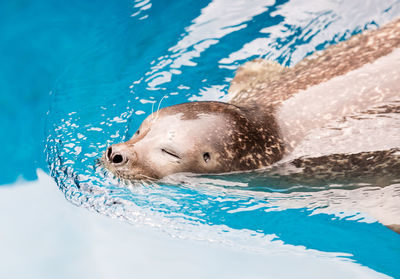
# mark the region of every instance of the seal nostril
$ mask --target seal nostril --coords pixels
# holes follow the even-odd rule
[[[121,155],[117,154],[112,158],[112,162],[116,164],[119,163],[121,163],[123,161],[123,157]]]
[[[107,157],[110,161],[111,160],[112,148],[110,145],[107,149]]]

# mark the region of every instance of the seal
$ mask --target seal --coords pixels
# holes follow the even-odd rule
[[[102,163],[118,177],[131,180],[142,179],[159,179],[174,173],[182,172],[203,173],[218,173],[250,170],[265,167],[279,161],[293,151],[311,130],[325,125],[332,120],[368,111],[373,106],[384,106],[391,111],[397,111],[399,107],[400,75],[400,18],[378,29],[365,32],[320,52],[316,52],[293,67],[286,68],[274,62],[260,59],[245,63],[237,72],[231,83],[228,102],[194,102],[180,104],[164,108],[152,114],[145,119],[133,137],[126,142],[109,146],[102,156]],[[311,165],[310,170],[320,169],[314,165],[319,161],[333,169],[339,164],[328,164],[333,161],[321,156],[322,159],[297,159],[292,165],[304,168],[308,161]],[[346,160],[357,165],[357,158],[369,158],[375,154],[362,152],[356,153]],[[400,167],[400,154],[391,148],[388,156]],[[345,162],[346,158],[334,156],[334,160],[341,158],[341,162]],[[383,159],[379,154],[377,160]]]

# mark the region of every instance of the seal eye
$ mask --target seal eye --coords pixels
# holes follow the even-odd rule
[[[206,163],[211,159],[210,156],[211,155],[207,152],[203,154],[203,158]]]
[[[169,150],[164,149],[160,149],[163,150],[161,151],[171,156],[176,158],[177,159],[181,159],[179,156]]]
[[[135,134],[135,135],[139,135],[140,133],[140,129],[138,129]]]

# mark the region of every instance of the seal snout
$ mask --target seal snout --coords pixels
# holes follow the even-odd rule
[[[117,165],[122,165],[126,164],[129,160],[130,158],[124,150],[120,146],[116,145],[112,146],[109,146],[107,149],[106,154],[106,158],[110,164]]]

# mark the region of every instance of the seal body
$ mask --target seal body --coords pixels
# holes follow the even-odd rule
[[[347,116],[366,112],[375,106],[391,108],[394,112],[399,108],[400,80],[400,19],[377,30],[369,31],[353,37],[349,40],[312,55],[292,68],[285,68],[276,63],[259,59],[247,63],[238,70],[229,90],[230,99],[228,103],[216,102],[197,102],[181,104],[161,109],[147,117],[135,135],[127,142],[110,146],[103,155],[102,160],[105,166],[118,176],[127,179],[161,178],[170,174],[181,172],[206,173],[216,173],[256,169],[271,165],[291,153],[311,131]],[[293,163],[305,168],[303,163],[326,162],[330,160],[324,156],[324,160],[305,160]],[[389,152],[392,159],[399,160],[396,152]],[[357,153],[363,158],[365,150],[361,149]],[[353,157],[350,161],[357,162]]]
[[[379,58],[372,63],[368,63],[357,69],[349,72],[343,75],[337,76],[325,82],[312,86],[305,90],[302,90],[277,106],[276,118],[279,124],[282,138],[285,140],[285,145],[290,151],[294,148],[313,130],[334,121],[343,120],[347,117],[361,115],[368,118],[368,115],[376,115],[385,108],[385,114],[394,113],[400,108],[398,101],[400,101],[400,48],[397,48],[389,54]],[[359,150],[353,150],[352,152],[362,151],[366,149],[373,150],[377,148],[377,141],[371,142],[369,147],[365,147],[368,141],[364,140],[352,143],[360,146]],[[393,145],[388,148],[400,147],[400,125],[398,133],[392,136]]]

